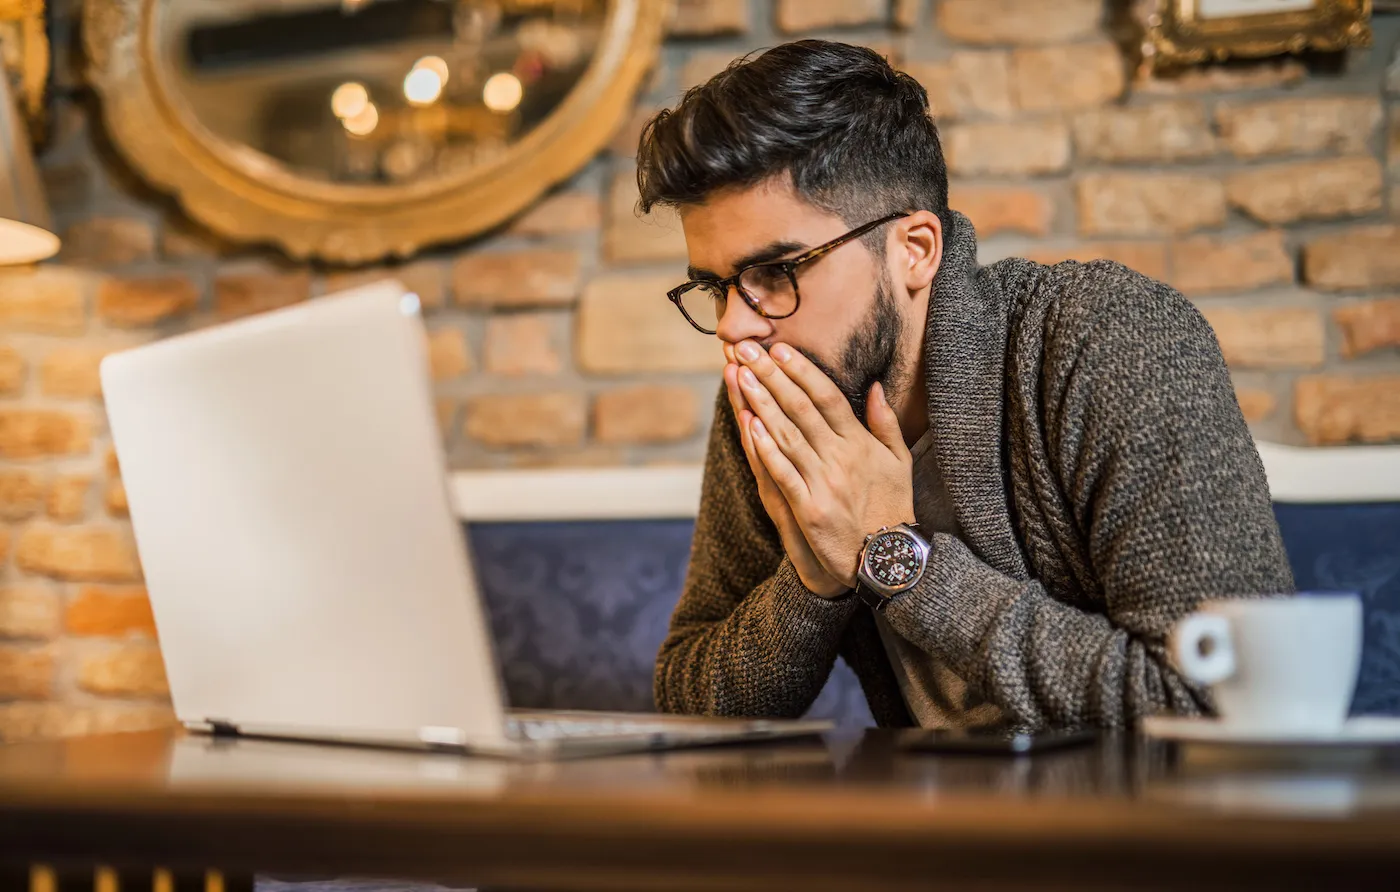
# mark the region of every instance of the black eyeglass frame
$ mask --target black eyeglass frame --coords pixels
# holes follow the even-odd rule
[[[731,287],[758,315],[771,319],[785,319],[796,313],[801,303],[800,290],[797,283],[796,272],[798,268],[821,257],[880,226],[910,215],[911,211],[900,211],[874,220],[830,241],[789,259],[750,264],[728,278],[713,280],[690,280],[667,292],[667,297],[697,331],[707,335],[715,335],[718,329],[707,329],[699,323],[686,311],[682,301],[683,295],[696,288],[703,288],[722,295],[727,300]],[[773,268],[784,274],[793,286],[794,304],[792,311],[779,314],[767,313],[754,298],[742,287],[740,280],[747,273],[758,268]]]

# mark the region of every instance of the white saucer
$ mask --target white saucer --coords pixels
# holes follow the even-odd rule
[[[1216,718],[1155,716],[1142,719],[1141,730],[1149,737],[1185,742],[1262,746],[1317,746],[1400,745],[1400,717],[1359,717],[1348,720],[1340,729],[1333,731],[1290,731],[1268,730],[1238,723],[1228,723]]]

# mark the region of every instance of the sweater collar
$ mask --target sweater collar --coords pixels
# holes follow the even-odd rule
[[[1010,506],[1004,382],[1009,328],[1009,301],[990,272],[978,266],[976,233],[969,219],[954,210],[946,215],[943,258],[933,286],[925,335],[925,381],[936,454],[965,543],[993,568],[1019,579],[1028,579],[1028,569],[1012,525]]]

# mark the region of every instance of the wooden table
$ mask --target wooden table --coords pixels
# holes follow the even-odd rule
[[[789,743],[541,764],[262,741],[216,741],[169,731],[0,747],[0,861],[73,863],[410,878],[519,889],[1011,889],[1327,889],[1400,888],[1400,753],[1298,767],[1114,737],[1095,747],[1022,759],[899,753],[889,732],[871,731]]]

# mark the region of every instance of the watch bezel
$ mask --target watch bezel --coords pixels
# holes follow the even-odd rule
[[[907,524],[900,524],[892,527],[885,527],[869,535],[862,549],[857,577],[859,582],[865,587],[887,600],[914,587],[922,577],[926,569],[931,548],[928,542],[914,529]],[[870,565],[872,546],[884,536],[899,535],[908,539],[919,558],[918,570],[909,580],[896,586],[888,586],[878,581]]]

